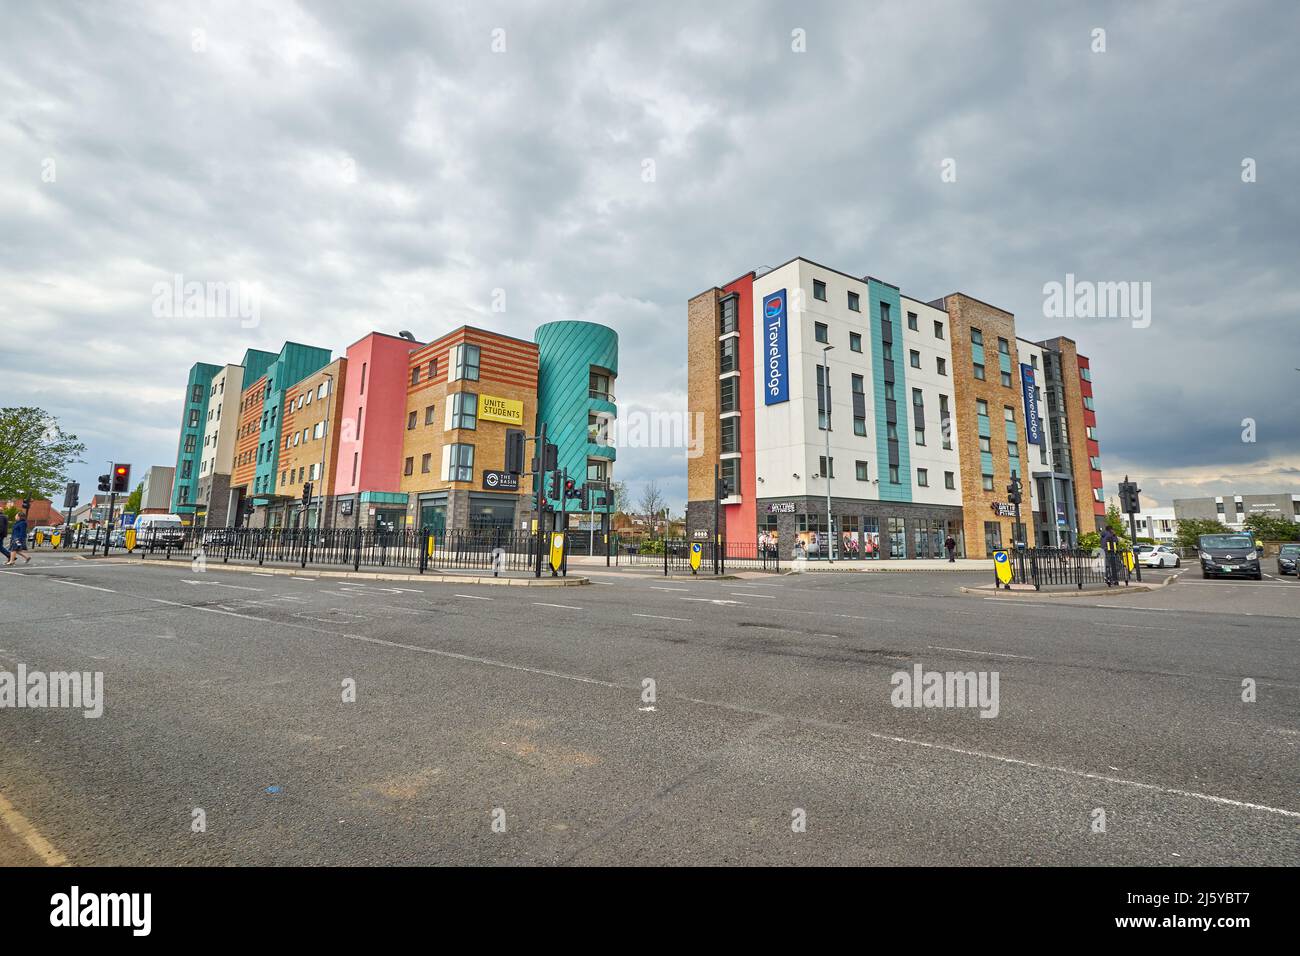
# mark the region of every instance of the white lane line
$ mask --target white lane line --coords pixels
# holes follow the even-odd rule
[[[111,589],[84,584],[56,579],[49,579],[56,583],[109,593],[118,593]]]
[[[650,586],[650,589],[666,591],[689,591],[689,588],[679,587],[655,586]]]
[[[419,589],[395,588],[387,588],[383,590],[388,591],[406,593],[417,593],[419,594],[428,593],[423,590]]]
[[[531,602],[536,606],[541,606],[565,609],[582,610],[583,608],[575,606],[540,602]]]
[[[290,580],[309,582],[313,582],[317,580],[317,579],[313,577],[291,576]]]
[[[1135,625],[1110,622],[1101,622],[1095,621],[1089,623],[1096,626],[1118,628],[1149,630],[1158,630],[1171,631],[1176,629],[1169,627],[1163,627],[1148,625]]]
[[[60,867],[69,865],[67,859],[37,831],[35,827],[0,793],[0,820],[14,835],[28,846],[42,861],[45,865]]]
[[[750,598],[769,599],[777,599],[779,597],[770,595],[744,592],[727,592],[735,596],[742,596]]]
[[[259,572],[255,571],[251,573],[255,576],[275,576],[270,572]]]
[[[933,649],[974,654],[984,656],[988,656],[1026,660],[1037,660],[1028,656],[1000,653],[981,650],[931,645],[928,645],[929,649]]]
[[[182,579],[185,583],[193,585],[202,585],[220,587],[224,588],[259,592],[264,591],[264,588],[231,585],[213,581],[206,581],[191,579]]]
[[[747,606],[740,602],[724,599],[696,598],[683,598],[679,600],[702,603],[710,603],[715,605],[734,606],[742,607]]]
[[[687,619],[662,615],[658,615],[637,613],[633,613],[633,616],[638,617],[673,621],[684,622],[690,622],[692,619]]]
[[[495,599],[493,598],[475,595],[461,594],[455,594],[452,596],[468,599],[486,601],[491,601]]]

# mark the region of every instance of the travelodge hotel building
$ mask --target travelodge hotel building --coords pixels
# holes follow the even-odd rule
[[[1021,540],[1032,546],[1070,545],[1105,516],[1089,362],[1066,337],[1034,343],[1017,337],[1013,315],[959,292],[928,303],[902,294],[898,287],[874,277],[856,277],[799,257],[759,276],[752,272],[693,297],[688,304],[688,404],[703,419],[702,454],[688,464],[688,526],[712,528],[714,466],[729,486],[720,517],[729,541],[776,542],[783,556],[827,557],[834,536],[834,557],[886,559],[942,556],[945,537],[956,539],[959,554],[979,558]],[[1006,490],[1014,472],[1023,482],[1020,528],[1015,528]]]

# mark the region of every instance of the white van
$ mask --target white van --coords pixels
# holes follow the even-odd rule
[[[182,518],[175,514],[143,514],[137,516],[134,524],[137,540],[137,547],[151,546],[180,546],[184,539]]]

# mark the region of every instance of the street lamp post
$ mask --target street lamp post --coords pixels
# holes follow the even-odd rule
[[[835,347],[828,344],[823,346],[823,401],[826,417],[825,464],[823,477],[826,483],[827,543],[827,558],[829,563],[834,563],[835,543],[832,516],[831,491],[831,449],[830,445],[831,421],[831,411],[828,352]]]

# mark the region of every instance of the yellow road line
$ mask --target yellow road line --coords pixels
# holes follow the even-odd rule
[[[48,866],[60,867],[69,865],[67,859],[41,835],[31,823],[0,793],[0,820],[13,834],[19,838]]]

